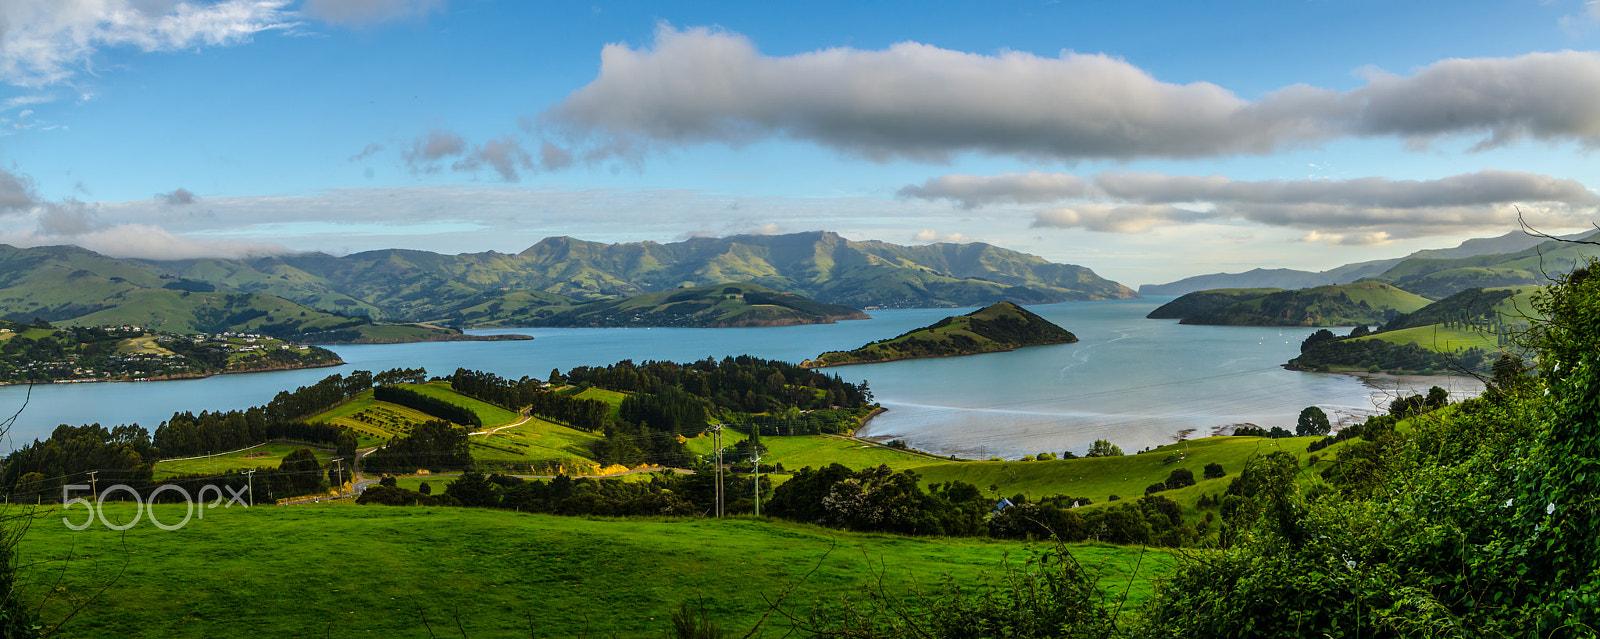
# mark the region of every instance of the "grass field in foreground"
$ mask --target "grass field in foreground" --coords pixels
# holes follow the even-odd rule
[[[964,583],[998,572],[1003,558],[1020,563],[1036,545],[979,539],[937,539],[855,534],[808,526],[757,520],[597,520],[474,509],[333,505],[217,509],[171,533],[141,521],[124,535],[96,524],[81,533],[66,529],[53,512],[45,512],[19,546],[25,581],[40,584],[25,592],[31,603],[54,591],[44,610],[45,620],[60,620],[70,605],[63,597],[86,597],[107,588],[63,628],[62,634],[81,637],[161,636],[520,637],[661,637],[670,626],[669,616],[683,601],[701,602],[717,622],[743,636],[765,609],[762,597],[774,598],[821,563],[784,604],[802,615],[818,597],[854,596],[880,569],[890,589],[914,582],[933,587],[945,573]],[[1101,574],[1100,587],[1119,594],[1131,582],[1129,610],[1149,595],[1149,579],[1170,573],[1176,560],[1164,551],[1077,544],[1073,555]],[[182,520],[183,506],[160,506],[157,514],[169,525]],[[787,626],[776,613],[760,636],[781,637]],[[106,505],[112,517],[132,516],[128,505]],[[71,521],[81,521],[84,512],[74,508]]]
[[[181,474],[218,474],[254,468],[277,468],[284,457],[296,449],[304,447],[313,449],[320,463],[326,465],[334,455],[334,450],[306,445],[280,444],[268,444],[244,451],[211,457],[178,461],[160,461],[155,464],[153,476],[157,479]]]

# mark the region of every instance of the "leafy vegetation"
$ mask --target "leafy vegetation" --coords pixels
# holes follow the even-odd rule
[[[946,318],[927,327],[914,330],[893,338],[878,341],[854,350],[824,353],[802,365],[815,367],[900,360],[913,358],[967,355],[1010,350],[1020,347],[1077,342],[1077,337],[1070,332],[1010,302],[999,302],[988,307],[960,316]]]

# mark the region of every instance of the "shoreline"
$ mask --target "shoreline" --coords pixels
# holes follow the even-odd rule
[[[0,382],[0,387],[17,386],[31,386],[79,384],[116,383],[131,383],[177,381],[204,379],[221,375],[227,375],[302,370],[343,366],[349,364],[341,359],[336,362],[290,367],[278,367],[188,375],[178,375],[142,378],[92,379],[68,379],[27,382]]]

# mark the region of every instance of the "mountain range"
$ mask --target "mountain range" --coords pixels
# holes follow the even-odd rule
[[[981,243],[902,246],[876,241],[851,241],[829,231],[780,235],[742,235],[667,243],[648,242],[607,244],[562,237],[547,238],[518,254],[492,252],[451,255],[400,249],[371,251],[338,257],[319,252],[247,259],[216,258],[167,261],[116,259],[73,246],[18,248],[0,245],[0,317],[28,321],[37,317],[56,322],[130,323],[141,318],[181,317],[167,329],[202,331],[247,320],[276,327],[280,333],[340,329],[361,321],[438,322],[460,326],[501,325],[536,308],[574,306],[587,302],[734,282],[746,282],[824,303],[862,308],[943,307],[977,306],[998,301],[1030,303],[1132,298],[1138,294],[1087,269]],[[201,312],[188,307],[204,299],[214,309]]]

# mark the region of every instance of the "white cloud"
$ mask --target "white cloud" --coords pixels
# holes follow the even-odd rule
[[[873,159],[946,160],[953,154],[970,152],[1050,160],[1210,157],[1270,153],[1345,137],[1397,136],[1419,145],[1441,136],[1482,135],[1481,149],[1528,138],[1600,147],[1600,54],[1589,52],[1535,53],[1516,57],[1440,61],[1408,76],[1372,74],[1365,86],[1342,92],[1303,85],[1288,86],[1251,101],[1212,83],[1175,84],[1161,81],[1126,61],[1101,54],[1063,53],[1054,59],[1016,51],[984,56],[909,42],[873,51],[837,47],[784,57],[762,55],[744,36],[705,28],[679,30],[662,25],[649,49],[611,43],[602,50],[599,76],[541,115],[542,132],[568,139],[582,159],[629,158],[684,145],[714,143],[737,146],[775,137],[803,140]]]
[[[1158,226],[1193,223],[1209,219],[1211,215],[1164,205],[1122,205],[1087,204],[1079,206],[1049,209],[1036,213],[1033,227],[1082,228],[1094,231],[1118,233],[1140,233]]]
[[[167,193],[157,194],[156,198],[169,206],[184,206],[194,204],[197,198],[191,191],[181,187],[171,192]]]
[[[488,141],[475,147],[472,151],[452,166],[453,170],[472,172],[486,166],[490,167],[506,182],[517,182],[520,178],[518,169],[529,170],[534,168],[532,157],[513,136],[505,135],[500,138]]]
[[[434,129],[427,134],[409,142],[401,150],[401,157],[414,172],[433,173],[440,171],[437,162],[446,158],[460,156],[466,152],[467,146],[465,139],[454,133],[438,129]]]
[[[160,0],[8,0],[0,3],[0,81],[24,87],[41,87],[61,82],[92,66],[95,53],[104,48],[131,47],[147,52],[180,50],[198,46],[232,46],[250,41],[254,33],[293,26],[284,10],[289,0],[227,0],[211,3],[183,2]]]
[[[949,199],[965,210],[1003,202],[1082,202],[1035,212],[1035,226],[1080,228],[1112,232],[1139,232],[1164,225],[1237,221],[1317,231],[1327,236],[1339,233],[1339,244],[1372,244],[1393,238],[1449,234],[1515,225],[1519,208],[1529,220],[1569,229],[1600,210],[1600,197],[1577,181],[1524,172],[1488,169],[1427,181],[1382,179],[1236,181],[1220,175],[1201,176],[1122,172],[1100,173],[1087,180],[1066,174],[1009,174],[993,176],[946,176],[901,189],[902,195],[919,199]]]
[[[441,12],[448,6],[448,0],[305,0],[301,10],[305,15],[329,23],[358,28],[385,22],[424,17],[433,12]]]
[[[947,175],[928,180],[920,185],[909,185],[899,190],[900,197],[929,200],[948,199],[957,202],[962,208],[971,209],[986,205],[1005,202],[1027,204],[1056,201],[1072,198],[1084,197],[1087,193],[1087,182],[1076,175],[1034,171],[993,176]]]
[[[974,241],[972,239],[960,233],[941,233],[933,229],[923,229],[912,235],[912,241],[916,242],[931,243],[961,243]]]

